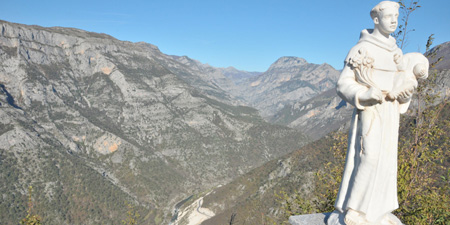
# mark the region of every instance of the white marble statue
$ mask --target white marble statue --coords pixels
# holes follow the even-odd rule
[[[351,225],[367,225],[402,224],[402,222],[390,212],[398,208],[397,191],[397,154],[399,119],[401,113],[406,112],[414,90],[417,86],[417,78],[426,78],[428,74],[428,60],[421,54],[417,53],[403,54],[396,44],[396,40],[391,35],[396,29],[398,24],[399,4],[391,1],[383,1],[373,8],[370,13],[374,23],[374,29],[362,30],[359,42],[349,51],[345,61],[345,65],[337,84],[337,91],[340,97],[355,107],[349,133],[347,158],[342,181],[335,205],[336,210],[332,213],[327,222],[328,225],[346,224]]]

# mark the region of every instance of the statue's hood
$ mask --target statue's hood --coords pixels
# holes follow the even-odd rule
[[[372,34],[373,33],[373,29],[366,29],[361,31],[360,38],[359,42],[369,42],[377,46],[387,50],[389,51],[393,51],[397,49],[398,47],[396,43],[396,39],[391,36],[390,35],[388,39],[382,38],[384,39],[379,38]]]

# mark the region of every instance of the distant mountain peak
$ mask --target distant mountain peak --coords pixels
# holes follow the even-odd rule
[[[134,43],[139,46],[148,47],[155,50],[160,51],[158,47],[157,46],[146,42],[141,41],[139,42]]]
[[[289,56],[283,56],[285,57],[281,57],[275,62],[270,66],[269,70],[282,67],[293,67],[306,65],[309,63],[304,59],[299,57]]]
[[[301,64],[306,64],[308,63],[307,60],[304,59],[299,57],[291,56],[282,56],[284,57],[280,57],[275,63],[275,64],[280,63],[291,63],[293,62]]]
[[[229,67],[220,68],[223,69],[225,71],[238,71],[238,69],[236,69],[236,68],[232,66],[227,66]]]

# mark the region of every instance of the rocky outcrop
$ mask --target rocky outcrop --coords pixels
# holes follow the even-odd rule
[[[322,93],[306,101],[300,101],[287,105],[281,110],[279,111],[268,120],[274,123],[288,126],[305,132],[314,140],[322,137],[329,133],[349,124],[354,107],[348,104],[337,95],[335,88],[333,88]]]

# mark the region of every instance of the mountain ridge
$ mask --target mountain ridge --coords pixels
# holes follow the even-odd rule
[[[327,64],[312,64],[301,58],[295,57],[281,57],[265,72],[255,77],[249,78],[247,84],[241,86],[243,90],[243,97],[252,106],[258,109],[263,117],[268,118],[275,114],[286,105],[298,101],[305,101],[328,89],[332,89],[336,83],[339,72]]]

